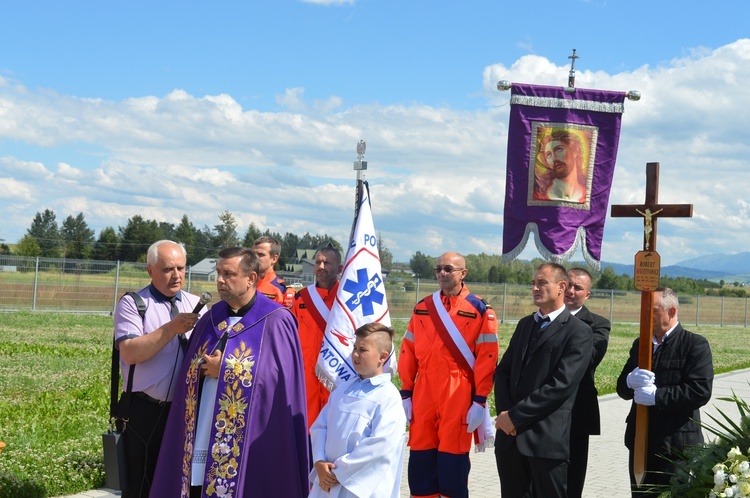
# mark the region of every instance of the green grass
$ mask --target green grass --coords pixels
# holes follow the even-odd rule
[[[104,486],[101,444],[101,435],[107,428],[109,397],[109,371],[112,335],[112,318],[108,316],[47,313],[14,312],[0,314],[0,440],[8,444],[0,455],[0,497],[17,498],[55,496],[79,492]],[[717,373],[750,367],[750,329],[736,327],[687,327],[706,336],[711,344]],[[597,371],[597,383],[601,395],[614,392],[616,379],[624,363],[633,340],[639,334],[637,325],[615,324],[608,352]],[[499,339],[502,355],[515,328],[515,324],[500,324]],[[406,320],[394,320],[394,327],[400,340],[406,327]]]
[[[0,456],[0,497],[53,496],[72,493],[103,486],[104,482],[101,449],[101,435],[106,429],[109,400],[109,370],[112,334],[112,317],[48,313],[34,314],[26,312],[0,314],[0,439],[8,444]]]

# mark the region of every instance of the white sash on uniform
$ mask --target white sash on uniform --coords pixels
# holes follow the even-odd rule
[[[330,309],[328,308],[318,292],[317,292],[315,284],[311,284],[307,289],[313,304],[320,315],[327,323]]]

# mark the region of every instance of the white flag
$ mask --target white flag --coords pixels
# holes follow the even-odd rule
[[[357,375],[350,360],[355,338],[354,331],[365,323],[378,322],[390,326],[390,319],[380,261],[377,238],[372,218],[368,189],[365,186],[358,211],[353,237],[350,242],[340,283],[336,298],[330,311],[316,370],[317,375],[328,388],[332,389]],[[388,361],[384,367],[384,371],[396,371],[395,356],[392,352]]]

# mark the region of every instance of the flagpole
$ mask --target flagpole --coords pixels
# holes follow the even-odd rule
[[[361,140],[357,147],[358,159],[354,164],[354,168],[357,173],[357,203],[352,232],[350,239],[336,296],[328,315],[323,341],[316,365],[316,373],[323,383],[329,388],[350,380],[357,375],[351,359],[356,329],[365,324],[375,322],[391,325],[386,293],[377,244],[377,234],[373,221],[367,183],[362,178],[362,171],[366,170],[367,163],[363,158],[365,150],[365,142]],[[396,356],[392,353],[384,366],[384,371],[396,372]]]

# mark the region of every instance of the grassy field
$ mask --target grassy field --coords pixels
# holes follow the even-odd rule
[[[32,314],[27,312],[0,314],[0,439],[8,444],[0,456],[0,497],[55,496],[103,486],[104,481],[101,448],[101,435],[106,429],[109,400],[109,370],[112,335],[112,317],[47,313]]]
[[[74,493],[103,486],[104,482],[100,435],[106,430],[109,398],[109,368],[112,334],[112,318],[108,316],[15,312],[0,314],[0,440],[8,444],[0,455],[0,497],[17,498],[55,496]],[[735,327],[687,327],[707,337],[713,349],[716,373],[750,367],[750,329]],[[633,340],[638,335],[637,326],[616,324],[612,332],[609,350],[597,372],[597,384],[601,394],[614,392],[615,383]],[[515,324],[501,324],[499,336],[502,354],[514,329]],[[407,321],[397,320],[393,323],[401,338]]]

